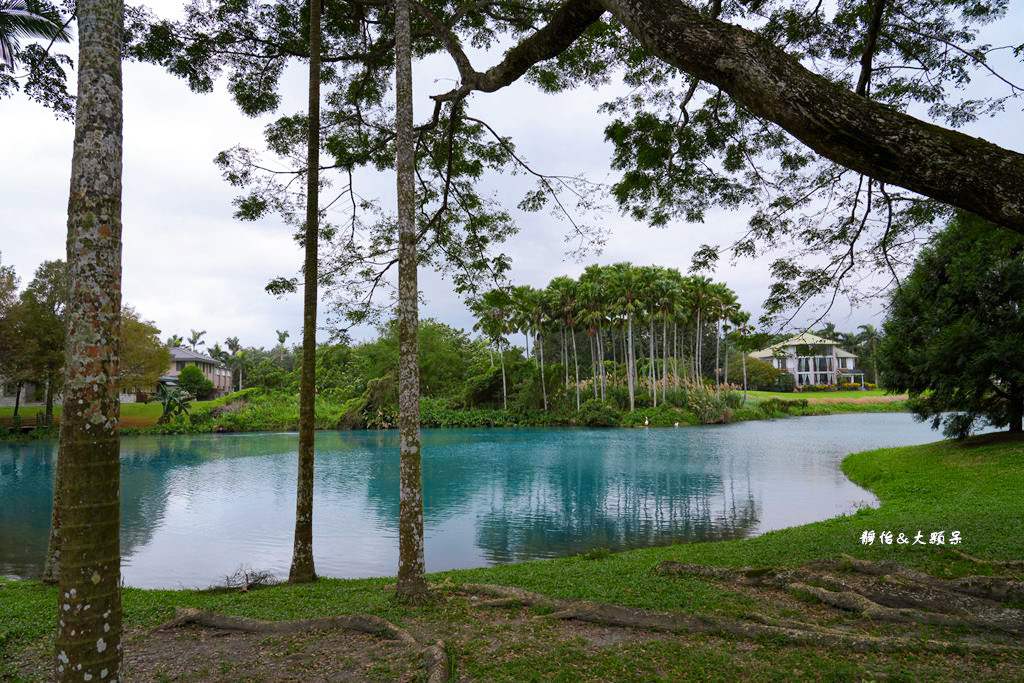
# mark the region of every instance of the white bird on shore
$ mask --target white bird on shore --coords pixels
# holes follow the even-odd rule
[[[675,422],[674,425],[674,427],[679,427],[679,422]]]
[[[649,426],[649,421],[647,417],[645,415],[645,426]]]

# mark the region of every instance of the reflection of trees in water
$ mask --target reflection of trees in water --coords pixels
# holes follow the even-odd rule
[[[490,561],[502,562],[576,553],[599,546],[619,549],[687,541],[746,537],[757,525],[759,509],[751,491],[735,491],[744,474],[731,472],[732,462],[716,459],[688,462],[685,456],[670,452],[657,439],[651,449],[639,439],[607,432],[531,430],[425,430],[424,486],[428,529],[455,515],[472,514],[476,516],[476,544]],[[366,451],[367,505],[385,527],[397,527],[398,489],[397,435],[386,432],[342,436],[349,448]]]
[[[610,447],[598,452],[592,447],[582,454],[565,453],[559,467],[509,470],[515,479],[494,483],[489,509],[478,515],[476,542],[490,561],[504,562],[579,553],[597,547],[623,549],[685,541],[712,540],[745,537],[757,524],[758,506],[750,490],[738,496],[731,477],[727,488],[719,472],[686,472],[672,457],[613,452]]]
[[[54,442],[39,441],[0,446],[0,574],[31,576],[40,574],[47,547],[54,472],[56,446]]]
[[[121,440],[121,551],[123,559],[131,557],[135,551],[150,542],[156,529],[161,525],[171,492],[170,485],[176,473],[214,460],[293,451],[288,435],[259,435],[263,438],[233,437],[183,436],[127,437]],[[0,573],[34,577],[41,574],[47,548],[57,443],[50,440],[0,445]]]

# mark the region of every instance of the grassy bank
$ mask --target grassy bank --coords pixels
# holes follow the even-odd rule
[[[808,525],[772,532],[750,540],[697,543],[434,574],[431,579],[448,598],[434,607],[416,610],[396,606],[389,597],[390,580],[322,580],[313,585],[272,587],[247,593],[125,590],[125,625],[132,634],[125,649],[153,647],[142,632],[170,618],[175,607],[187,606],[271,620],[362,612],[376,614],[448,641],[462,677],[492,679],[575,679],[708,677],[725,680],[742,676],[753,680],[859,678],[1010,680],[1024,676],[1024,662],[1019,654],[996,655],[968,652],[937,655],[919,651],[867,655],[838,648],[785,645],[768,641],[740,642],[707,636],[613,639],[582,630],[567,633],[546,620],[479,613],[468,600],[452,593],[462,582],[484,582],[516,586],[550,595],[690,614],[744,617],[753,611],[771,618],[792,618],[803,611],[818,612],[823,608],[775,598],[766,602],[742,589],[703,578],[668,578],[651,572],[663,560],[725,566],[794,566],[844,553],[870,560],[893,560],[946,578],[997,571],[954,556],[945,545],[861,545],[864,530],[917,533],[960,531],[963,551],[986,559],[1007,560],[1024,557],[1024,440],[989,434],[960,443],[949,442],[860,453],[843,460],[843,471],[855,482],[872,490],[881,499],[881,507]],[[0,675],[15,676],[17,662],[26,659],[45,663],[55,613],[56,591],[33,581],[0,583]],[[269,657],[316,651],[313,641],[273,641],[261,641]],[[865,633],[884,633],[887,625],[856,623]],[[212,663],[212,672],[236,671],[232,662]],[[937,637],[942,628],[922,626],[920,637]],[[188,647],[189,635],[182,634],[167,647]],[[383,680],[397,672],[386,668],[377,672]]]

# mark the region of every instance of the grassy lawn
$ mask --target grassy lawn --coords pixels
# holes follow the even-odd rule
[[[733,586],[701,578],[667,578],[651,571],[662,560],[725,566],[793,566],[846,554],[870,560],[891,560],[947,578],[997,571],[956,557],[943,545],[862,545],[861,532],[923,533],[960,531],[963,551],[988,560],[1024,559],[1024,440],[989,434],[963,443],[946,442],[861,453],[846,457],[841,467],[852,480],[879,495],[881,507],[744,540],[687,544],[448,572],[429,577],[447,599],[435,607],[413,610],[396,605],[388,595],[391,579],[353,580],[323,579],[314,584],[265,588],[245,593],[125,589],[125,627],[136,635],[172,617],[174,607],[193,606],[224,613],[276,620],[361,612],[378,615],[450,642],[460,676],[475,680],[592,680],[696,677],[717,679],[786,680],[858,679],[1007,680],[1024,678],[1024,657],[1017,653],[997,655],[962,652],[941,655],[913,650],[885,655],[860,653],[837,648],[788,645],[760,640],[745,642],[707,636],[637,637],[616,641],[583,629],[575,632],[529,612],[513,619],[504,611],[483,612],[453,592],[463,582],[485,582],[516,586],[549,595],[697,615],[745,617],[754,612],[787,619],[803,610],[824,610],[778,599],[764,603]],[[45,660],[55,616],[56,590],[34,581],[0,582],[0,678],[15,675],[14,663],[25,657]],[[314,645],[263,639],[271,659],[307,647]],[[841,625],[874,634],[889,626],[861,621]],[[126,651],[147,646],[146,635],[127,640]],[[938,627],[922,627],[921,637],[936,637]],[[235,665],[221,661],[222,673]],[[380,670],[381,680],[396,673]],[[177,644],[194,636],[178,635]]]
[[[747,392],[752,398],[779,398],[783,399],[820,398],[843,400],[856,400],[871,397],[888,397],[892,396],[882,389],[873,389],[875,390],[823,391],[786,392],[756,391],[752,390]]]
[[[120,408],[122,425],[127,426],[148,426],[155,425],[161,414],[163,408],[159,402],[152,402],[148,403],[122,403]],[[34,419],[35,415],[45,413],[45,405],[32,405],[28,406],[22,405],[19,409],[19,416],[25,420]],[[7,419],[13,416],[13,406],[1,406],[0,411],[0,418]],[[196,408],[210,406],[215,401],[193,401],[192,406]],[[63,407],[55,404],[54,409],[55,416],[59,417]]]

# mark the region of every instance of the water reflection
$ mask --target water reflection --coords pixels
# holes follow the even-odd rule
[[[579,553],[597,547],[619,549],[682,541],[735,538],[845,513],[873,496],[850,483],[837,468],[842,456],[853,451],[934,440],[931,431],[899,413],[793,419],[708,428],[655,430],[425,430],[424,439],[425,527],[428,571]],[[290,562],[295,500],[296,434],[247,434],[123,438],[122,443],[122,545],[125,582],[148,587],[206,586],[246,564],[285,576]],[[317,571],[324,576],[392,575],[397,564],[398,453],[396,432],[318,433],[315,479],[314,546]],[[46,547],[55,452],[53,442],[0,445],[0,574],[37,575],[41,570]]]

